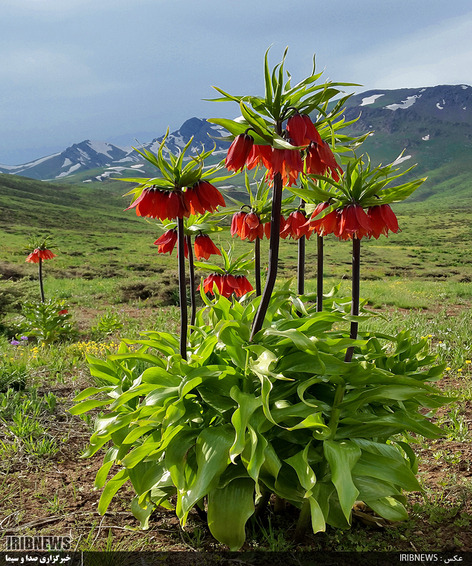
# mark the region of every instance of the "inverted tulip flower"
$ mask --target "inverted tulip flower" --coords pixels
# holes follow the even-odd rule
[[[337,230],[334,234],[342,240],[353,239],[361,239],[366,236],[370,236],[372,232],[372,224],[369,218],[361,206],[357,204],[353,204],[345,207],[339,212],[339,221]]]
[[[382,205],[370,207],[367,212],[368,217],[369,217],[372,227],[371,235],[377,239],[382,235],[388,236],[389,230],[395,233],[399,231],[398,221],[394,212],[388,204],[382,204]]]
[[[331,205],[327,202],[323,202],[318,204],[312,214],[308,223],[310,230],[315,231],[318,235],[323,236],[336,232],[338,227],[339,215],[336,209],[327,214],[323,217],[319,218],[316,217]]]
[[[178,238],[177,229],[172,229],[167,231],[153,243],[158,246],[158,253],[168,253],[171,255],[177,242]],[[185,257],[189,256],[188,255],[188,251],[189,250],[185,249]],[[186,243],[185,244],[185,248],[187,248]]]
[[[236,136],[229,149],[225,161],[225,167],[231,171],[238,172],[242,170],[246,164],[246,161],[254,145],[254,138],[246,133]]]
[[[298,240],[304,236],[309,240],[310,234],[310,228],[307,222],[307,219],[305,215],[300,209],[289,214],[280,233],[281,238],[285,239],[285,238],[289,237],[294,240]]]
[[[40,261],[54,258],[56,255],[51,250],[47,249],[41,249],[37,248],[29,254],[25,261],[33,263],[40,263]]]
[[[184,193],[184,198],[191,213],[192,214],[204,214],[207,212],[215,212],[219,206],[225,207],[226,205],[223,197],[219,190],[206,180],[201,180],[196,183]]]
[[[28,251],[33,247],[33,251],[26,258],[26,262],[38,264],[38,277],[39,281],[41,302],[45,302],[42,271],[42,264],[44,260],[48,260],[57,256],[49,249],[54,246],[49,243],[50,237],[48,236],[43,239],[38,241],[32,238],[28,247]]]
[[[215,245],[209,236],[204,234],[200,234],[195,237],[194,244],[194,249],[197,260],[203,259],[208,260],[211,255],[221,255],[219,248]]]
[[[203,283],[205,293],[214,294],[214,286],[215,284],[220,295],[229,298],[234,293],[237,297],[241,297],[254,289],[246,277],[242,275],[234,275],[226,273],[224,274],[213,273],[206,278]]]

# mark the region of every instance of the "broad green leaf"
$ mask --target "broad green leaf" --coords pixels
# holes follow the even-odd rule
[[[238,407],[231,417],[231,421],[236,434],[233,445],[231,446],[229,456],[234,465],[236,457],[244,450],[246,442],[246,431],[248,424],[250,418],[256,409],[262,406],[262,400],[260,396],[256,398],[254,394],[244,393],[235,385],[231,390],[230,396],[238,403]]]
[[[146,501],[140,504],[138,501],[138,496],[133,498],[131,505],[131,511],[136,519],[140,522],[140,528],[146,531],[149,527],[149,519],[151,515],[155,508],[155,504],[150,501]]]
[[[332,481],[336,488],[338,494],[340,505],[346,519],[350,524],[351,515],[351,511],[359,493],[353,482],[352,475],[352,471],[356,463],[359,459],[361,455],[361,451],[357,445],[349,441],[345,441],[337,442],[329,440],[325,440],[323,444],[324,453],[332,471]]]
[[[306,491],[305,497],[310,498],[312,495],[312,491],[316,483],[316,476],[308,462],[308,452],[310,448],[310,444],[308,444],[303,451],[298,452],[293,456],[284,460],[288,464],[293,467],[297,474],[300,484]]]
[[[239,550],[245,541],[245,526],[248,519],[254,512],[254,480],[247,478],[241,478],[235,479],[222,489],[215,489],[209,492],[208,497],[208,526],[213,536],[220,542],[229,546],[231,552]]]
[[[361,456],[352,470],[353,476],[358,477],[366,476],[376,478],[409,491],[421,491],[421,487],[413,473],[407,465],[395,459],[389,458],[363,451]]]
[[[170,473],[175,486],[180,490],[184,490],[186,483],[184,469],[186,464],[187,454],[191,448],[195,445],[196,439],[200,431],[197,429],[186,428],[179,432],[168,444],[165,454],[165,464]]]
[[[112,499],[116,493],[121,487],[129,478],[128,471],[125,469],[118,472],[114,477],[109,480],[104,489],[100,498],[98,506],[98,512],[102,515],[105,513]]]
[[[325,532],[326,528],[325,516],[324,515],[320,505],[316,499],[311,496],[308,500],[310,505],[311,521],[313,532],[315,534],[319,532]]]
[[[177,507],[177,511],[182,525],[185,525],[188,513],[195,504],[217,486],[220,477],[230,462],[229,453],[230,448],[234,440],[234,428],[227,426],[216,426],[203,430],[197,439],[196,444],[196,457],[198,469],[193,483],[185,489],[179,489]]]
[[[92,409],[108,405],[113,402],[111,399],[103,401],[93,400],[84,401],[70,408],[69,411],[72,415],[79,415],[84,413]]]
[[[364,498],[364,502],[375,512],[381,517],[393,522],[404,521],[408,519],[408,513],[403,504],[393,497],[388,496],[376,499]]]

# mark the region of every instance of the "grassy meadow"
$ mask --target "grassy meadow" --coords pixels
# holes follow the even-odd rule
[[[80,460],[94,425],[89,416],[73,417],[67,411],[79,391],[96,384],[88,372],[85,356],[91,354],[102,358],[117,350],[121,338],[138,338],[140,330],[178,331],[176,255],[159,255],[153,241],[162,233],[154,223],[136,217],[134,210],[123,212],[129,201],[120,196],[128,190],[126,184],[115,182],[68,186],[37,182],[10,176],[0,176],[0,231],[3,245],[0,260],[0,308],[2,333],[0,341],[0,520],[5,534],[71,534],[76,550],[219,550],[205,526],[192,514],[187,531],[181,532],[173,514],[163,509],[154,514],[149,532],[135,531],[137,524],[128,507],[133,493],[127,487],[120,492],[103,518],[95,510],[100,493],[93,491],[94,476],[101,464],[103,452],[88,460]],[[449,190],[442,200],[438,191],[430,199],[397,205],[396,209],[402,233],[362,243],[361,295],[374,315],[361,324],[360,331],[376,330],[387,333],[408,329],[416,337],[428,337],[432,350],[447,367],[439,386],[456,401],[430,415],[445,428],[445,438],[429,442],[419,437],[408,439],[420,458],[419,479],[425,491],[408,494],[410,519],[402,524],[377,523],[358,512],[351,530],[343,533],[330,528],[325,534],[307,536],[300,550],[403,551],[472,551],[472,270],[470,247],[472,232],[472,206],[467,198],[453,206]],[[39,299],[36,265],[25,263],[28,236],[35,234],[51,235],[58,248],[57,257],[44,263],[46,298],[64,300],[76,328],[68,340],[45,345],[31,340],[22,340],[15,330],[16,318],[24,300]],[[341,282],[340,297],[349,295],[351,255],[350,244],[327,237],[325,245],[325,291]],[[272,513],[264,525],[251,524],[246,550],[292,550],[286,519]],[[282,241],[279,284],[296,277],[297,242]],[[307,293],[316,289],[316,240],[307,242]],[[216,242],[238,254],[252,249],[248,242],[232,241],[227,231],[215,237]],[[265,240],[262,247],[263,274],[268,245]]]

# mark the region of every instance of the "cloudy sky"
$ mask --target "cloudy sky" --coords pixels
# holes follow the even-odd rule
[[[131,144],[135,138],[145,142],[162,134],[168,125],[173,132],[189,117],[233,117],[238,114],[236,105],[202,101],[215,95],[212,84],[234,94],[263,94],[262,63],[265,50],[271,45],[270,65],[278,64],[285,47],[289,46],[286,68],[296,82],[309,74],[315,52],[318,70],[326,69],[324,76],[334,81],[359,83],[364,85],[351,91],[431,86],[439,84],[472,84],[472,10],[469,0],[332,0],[326,2],[316,0],[1,0],[0,71],[0,164],[14,165],[50,154],[87,139],[107,141],[121,145]]]

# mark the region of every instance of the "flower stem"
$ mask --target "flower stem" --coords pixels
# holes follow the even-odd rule
[[[178,268],[179,290],[180,314],[180,353],[183,359],[187,360],[187,340],[188,326],[187,303],[185,277],[185,258],[184,243],[185,239],[183,218],[177,218],[178,236]]]
[[[255,276],[256,292],[256,296],[261,296],[261,280],[260,253],[261,255],[260,248],[260,239],[256,236],[254,249],[255,267]]]
[[[317,237],[317,308],[317,312],[323,312],[323,288],[324,266],[324,242],[323,237],[318,234]]]
[[[352,292],[351,315],[354,316],[359,316],[360,290],[360,239],[357,238],[353,238],[352,259]],[[358,328],[358,321],[351,321],[350,338],[354,340],[357,338]],[[352,359],[354,348],[355,347],[351,346],[346,351],[345,361],[350,362]]]
[[[305,291],[305,263],[306,237],[302,236],[298,241],[298,255],[297,278],[297,291],[299,295],[303,295]],[[305,209],[305,202],[302,198],[301,200],[299,209],[302,211]]]
[[[38,271],[39,280],[40,292],[41,302],[44,303],[45,301],[42,272],[42,260],[40,256],[39,258]]]
[[[299,295],[303,295],[305,291],[305,257],[306,239],[303,235],[298,241],[298,257],[297,280],[297,291]]]
[[[188,253],[190,288],[191,314],[190,321],[190,325],[194,326],[196,318],[196,308],[195,285],[195,274],[193,253],[192,246],[191,236],[187,234],[186,238]]]
[[[271,215],[271,230],[269,248],[269,257],[267,278],[259,307],[254,319],[252,331],[250,339],[252,341],[253,337],[262,327],[276,280],[278,267],[280,231],[280,223],[283,183],[281,172],[274,175],[272,210]]]

